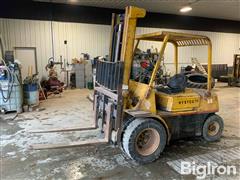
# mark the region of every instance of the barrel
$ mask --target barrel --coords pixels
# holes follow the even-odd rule
[[[38,84],[25,84],[23,85],[24,95],[24,100],[25,104],[30,105],[38,105],[39,103],[39,97]]]

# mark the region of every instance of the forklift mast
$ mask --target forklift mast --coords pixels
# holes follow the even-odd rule
[[[139,18],[143,18],[147,12],[145,10],[140,8],[130,6],[126,7],[124,15],[118,15],[113,14],[112,21],[112,32],[109,55],[110,59],[109,61],[104,61],[98,60],[96,68],[96,78],[95,97],[96,105],[95,110],[96,114],[95,121],[97,122],[99,118],[102,119],[102,128],[104,128],[106,113],[107,115],[105,106],[109,103],[112,103],[112,110],[110,124],[113,127],[110,127],[112,134],[112,141],[116,143],[120,141],[120,138],[122,130],[123,110],[125,106],[126,102],[126,95],[128,91],[128,85],[130,77],[133,56],[133,52],[137,20]]]

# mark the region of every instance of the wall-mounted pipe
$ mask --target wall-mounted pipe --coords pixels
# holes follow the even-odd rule
[[[0,50],[1,54],[0,58],[4,59],[4,55],[5,47],[2,36],[0,33]]]

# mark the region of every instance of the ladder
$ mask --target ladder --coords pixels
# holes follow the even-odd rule
[[[198,70],[202,73],[207,75],[207,73],[205,69],[200,63],[197,59],[198,58],[191,58],[191,60],[192,64],[197,66]]]

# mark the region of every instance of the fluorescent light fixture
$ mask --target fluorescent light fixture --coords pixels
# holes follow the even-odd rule
[[[180,12],[184,13],[188,12],[192,10],[192,7],[190,6],[185,6],[181,8],[180,11]]]
[[[69,0],[70,3],[77,3],[79,1],[77,0]]]

